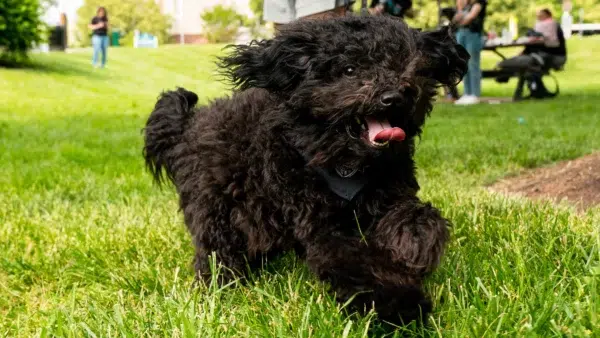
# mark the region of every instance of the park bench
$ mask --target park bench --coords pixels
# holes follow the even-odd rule
[[[565,64],[556,65],[551,62],[545,61],[538,55],[531,54],[532,61],[539,57],[539,62],[533,62],[532,64],[513,67],[502,66],[501,62],[494,70],[485,70],[481,73],[483,78],[493,78],[500,83],[507,83],[509,79],[514,77],[519,78],[513,96],[513,100],[517,101],[537,96],[533,95],[536,88],[531,87],[537,85],[536,81],[531,81],[532,77],[537,77],[541,86],[544,86],[544,78],[552,78],[555,85],[555,91],[545,91],[543,97],[554,97],[559,94],[559,87],[557,79],[553,76],[552,72],[563,70]],[[529,47],[533,47],[544,42],[537,40],[532,40],[528,38],[523,38],[505,45],[501,44],[487,43],[483,50],[492,51],[506,61],[506,57],[497,50],[502,46],[511,47],[520,46]],[[565,48],[565,38],[562,28],[558,25],[558,37],[560,44],[560,48]],[[527,82],[531,95],[523,96],[524,87]],[[531,32],[537,36],[541,36],[541,34],[535,32]]]
[[[527,84],[532,85],[528,80],[535,76],[541,78],[543,83],[548,83],[543,79],[552,78],[555,87],[554,91],[549,91],[549,97],[555,97],[560,92],[558,81],[552,72],[563,71],[564,65],[556,67],[552,65],[538,66],[540,65],[532,65],[528,67],[514,68],[502,68],[497,66],[494,69],[482,70],[482,78],[490,78],[499,83],[508,83],[511,78],[517,78],[518,80],[512,98],[513,102],[535,97],[531,95],[524,96],[525,86]],[[500,52],[501,48],[522,47],[532,46],[532,43],[525,40],[519,40],[508,43],[486,43],[483,50],[491,51],[497,55],[503,60],[507,60],[507,57]],[[458,91],[454,88],[447,88],[448,94],[454,99],[458,99]],[[534,88],[528,88],[531,92]]]
[[[563,70],[564,65],[557,67],[550,65],[542,67],[532,67],[516,69],[509,69],[497,67],[487,70],[482,70],[482,78],[491,78],[500,83],[508,83],[511,78],[518,78],[517,85],[513,93],[512,100],[517,101],[533,97],[531,95],[523,96],[525,86],[533,75],[541,78],[543,83],[545,78],[552,78],[555,85],[555,90],[550,92],[550,96],[553,97],[559,94],[559,86],[558,81],[552,72]],[[500,49],[514,47],[525,47],[536,44],[527,39],[520,39],[507,43],[494,43],[486,40],[483,50],[491,51],[497,55],[504,61],[508,58],[500,52]],[[445,25],[449,25],[452,18],[456,12],[456,8],[452,7],[441,7],[439,0],[438,0],[439,22],[439,26]],[[446,94],[454,100],[460,98],[456,87],[445,88]],[[559,24],[558,33],[560,42],[564,47],[565,39],[562,29]],[[529,88],[530,92],[533,89]]]
[[[532,66],[519,68],[503,68],[497,67],[490,70],[482,70],[482,78],[491,78],[500,83],[508,83],[511,78],[517,78],[518,80],[512,98],[514,102],[533,97],[530,95],[524,97],[524,90],[528,79],[533,76],[537,76],[543,79],[547,78],[551,78],[555,85],[555,90],[550,92],[552,97],[558,95],[560,90],[556,77],[551,73],[563,70],[563,65],[556,67],[552,65],[541,66],[533,65]],[[514,47],[531,45],[530,43],[516,42],[500,45],[485,45],[484,50],[492,51],[504,60],[508,59],[503,54],[498,51],[498,48],[503,47]]]

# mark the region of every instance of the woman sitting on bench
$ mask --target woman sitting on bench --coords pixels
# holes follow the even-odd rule
[[[547,9],[542,9],[537,14],[537,21],[533,32],[529,35],[544,42],[537,45],[527,46],[521,55],[502,61],[497,65],[502,69],[519,71],[532,70],[546,71],[550,69],[560,69],[566,62],[566,46],[564,36],[560,26],[552,17],[552,13]]]

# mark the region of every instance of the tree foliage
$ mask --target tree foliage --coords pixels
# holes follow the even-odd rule
[[[113,30],[119,29],[121,37],[121,43],[132,41],[134,31],[137,29],[143,32],[151,34],[158,37],[159,42],[163,43],[168,40],[169,35],[168,32],[171,26],[172,20],[169,16],[162,14],[159,7],[154,0],[85,0],[84,4],[77,12],[78,17],[77,28],[77,37],[81,45],[90,45],[91,32],[88,28],[88,25],[96,14],[97,8],[101,6],[105,7],[108,14],[109,24],[109,28]]]
[[[517,20],[517,25],[522,33],[524,29],[534,27],[536,19],[536,13],[539,9],[546,8],[550,9],[559,21],[562,13],[562,2],[559,0],[546,1],[532,0],[528,1],[516,0],[505,0],[501,1],[489,1],[488,5],[485,29],[493,29],[499,32],[504,28],[508,26],[509,21],[511,17]]]
[[[249,6],[255,17],[255,20],[259,22],[259,23],[263,23],[264,22],[263,15],[264,4],[264,0],[249,0]]]
[[[556,19],[560,21],[560,17],[562,13],[562,0],[530,0],[526,1],[522,0],[488,0],[486,15],[485,30],[493,29],[499,32],[508,25],[511,16],[515,18],[520,29],[531,27],[535,24],[536,11],[542,8],[547,8],[552,11]],[[415,19],[406,19],[411,26],[427,29],[434,28],[437,24],[437,18],[438,12],[437,5],[437,1],[431,0],[413,0],[413,7],[416,12]],[[584,22],[600,22],[600,0],[577,0],[573,2],[573,9],[571,13],[574,17],[575,21],[579,22],[579,9],[583,8],[584,12]],[[441,0],[442,7],[454,7],[457,1]]]
[[[203,22],[203,32],[205,35],[209,42],[216,43],[230,42],[234,40],[238,33],[240,26],[247,22],[247,18],[246,17],[238,13],[234,8],[221,5],[217,5],[201,14],[201,18]]]
[[[583,12],[583,22],[588,23],[600,23],[600,0],[577,0],[573,2],[573,8],[572,13],[575,22],[579,22],[580,18],[579,14],[581,9]]]
[[[27,56],[27,52],[33,45],[42,41],[46,30],[41,20],[41,6],[39,0],[0,0],[0,65],[10,65],[17,64],[26,60]]]

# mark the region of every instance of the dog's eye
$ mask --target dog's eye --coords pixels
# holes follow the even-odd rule
[[[355,67],[353,66],[346,66],[344,69],[344,75],[351,77],[353,77],[355,74]]]

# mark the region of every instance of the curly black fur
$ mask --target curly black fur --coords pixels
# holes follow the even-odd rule
[[[417,32],[400,21],[386,17],[346,17],[332,20],[295,22],[284,28],[272,39],[234,47],[230,55],[221,59],[222,70],[238,88],[230,98],[218,99],[207,106],[193,108],[197,101],[196,95],[183,89],[162,94],[146,125],[144,154],[148,167],[158,182],[165,172],[177,189],[185,219],[196,248],[195,267],[200,278],[210,274],[207,257],[212,251],[228,271],[222,276],[225,280],[244,274],[246,266],[257,267],[263,258],[295,249],[320,279],[329,282],[341,302],[355,296],[352,305],[361,310],[374,306],[380,317],[391,322],[410,321],[430,312],[431,305],[422,289],[423,278],[438,264],[449,235],[449,224],[432,205],[419,201],[413,156],[415,138],[419,135],[439,85],[457,84],[467,69],[468,53],[453,40],[447,29],[434,32]],[[361,138],[352,137],[355,120],[370,116],[386,117],[392,126],[401,127],[406,133],[406,139],[384,148],[374,147]],[[369,181],[354,199],[347,201],[332,192],[317,169],[332,172],[340,165],[357,169]],[[395,92],[393,105],[382,104],[381,94]]]

